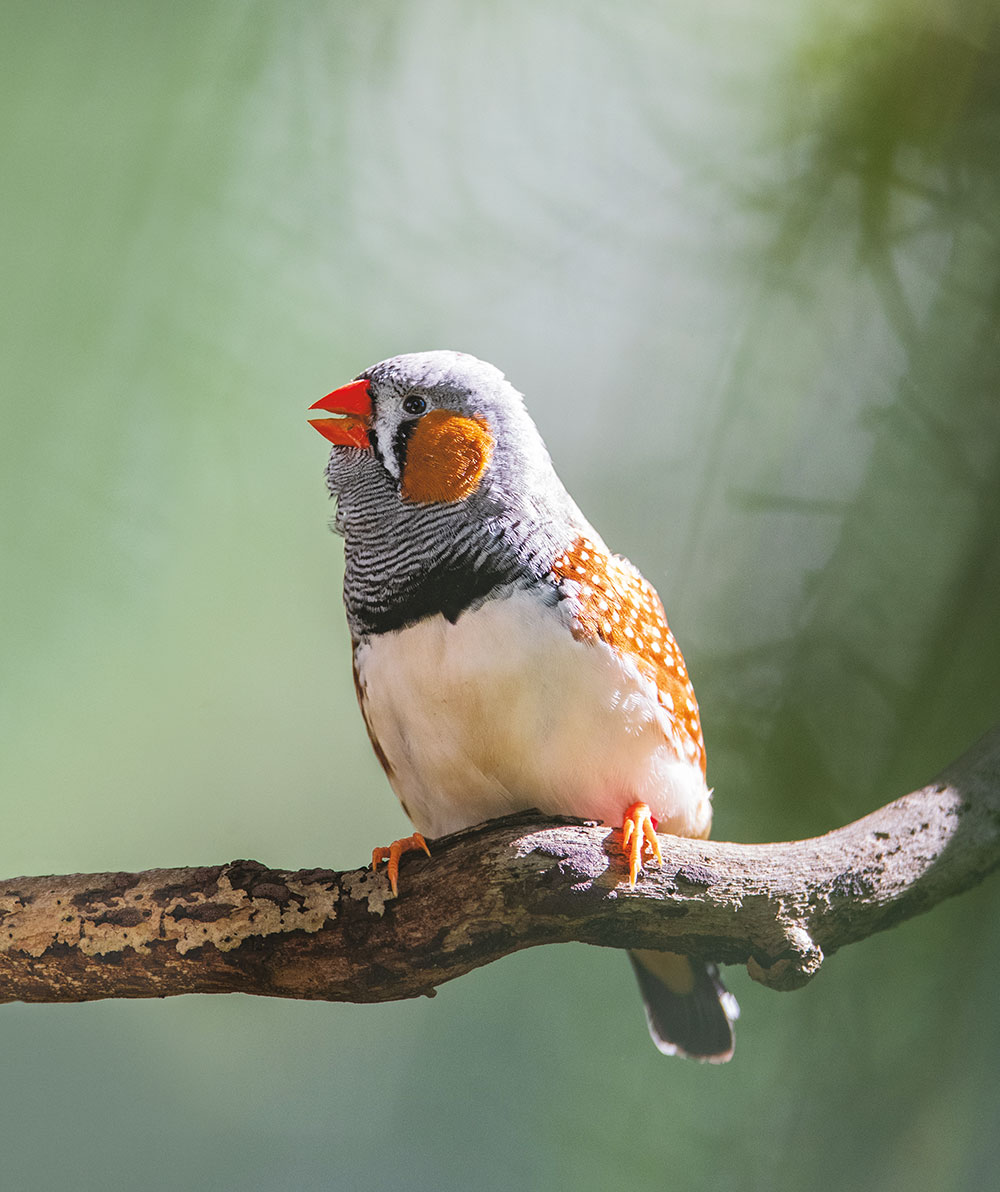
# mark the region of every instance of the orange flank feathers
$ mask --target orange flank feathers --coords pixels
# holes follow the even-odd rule
[[[653,587],[625,560],[607,553],[582,536],[554,562],[553,573],[561,582],[576,589],[578,605],[573,635],[582,640],[598,638],[620,653],[632,659],[641,672],[656,683],[661,706],[668,713],[680,739],[684,756],[705,771],[705,754],[696,697],[680,650],[667,624],[662,604]]]
[[[406,460],[401,483],[401,494],[405,500],[421,504],[458,502],[474,493],[492,455],[493,440],[485,423],[480,420],[461,416],[445,409],[433,409],[417,422],[407,445]]]

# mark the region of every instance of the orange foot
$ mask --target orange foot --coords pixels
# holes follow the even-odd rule
[[[374,849],[372,855],[372,866],[373,870],[377,867],[378,863],[388,858],[387,871],[393,895],[398,896],[397,882],[400,856],[405,852],[421,849],[430,857],[430,851],[423,836],[419,833],[415,833],[409,837],[395,841],[388,847],[379,847]]]
[[[629,865],[630,887],[634,888],[637,876],[642,863],[644,850],[650,859],[655,856],[656,860],[662,864],[662,856],[655,830],[655,822],[652,818],[648,804],[637,802],[627,808],[624,814],[622,829],[622,848],[628,857]]]

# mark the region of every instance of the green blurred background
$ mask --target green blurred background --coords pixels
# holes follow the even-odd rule
[[[779,839],[826,831],[927,780],[1000,716],[1000,13],[984,0],[714,0],[698,5],[582,0],[368,0],[366,4],[5,0],[0,15],[3,384],[0,447],[0,870],[5,876],[214,863],[249,856],[275,866],[351,866],[406,827],[356,713],[340,597],[341,544],[327,532],[323,442],[305,425],[306,406],[371,362],[402,351],[453,346],[495,361],[525,393],[565,481],[599,529],[658,586],[699,688],[722,839]],[[1000,1164],[996,882],[831,959],[809,989],[779,996],[729,972],[743,1009],[735,1062],[721,1069],[664,1060],[650,1046],[625,958],[582,946],[524,952],[443,988],[435,1000],[364,1008],[223,997],[0,1008],[4,1093],[1,1185],[5,1190],[375,1188],[985,1189]]]

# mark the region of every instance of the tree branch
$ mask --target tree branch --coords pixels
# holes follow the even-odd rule
[[[233,991],[294,998],[372,1002],[432,994],[436,986],[511,952],[539,944],[579,941],[603,946],[657,948],[695,954],[723,963],[745,963],[753,978],[776,989],[796,989],[814,975],[826,954],[918,914],[981,881],[1000,864],[1000,726],[927,786],[825,836],[797,842],[747,845],[661,837],[664,864],[648,870],[634,891],[628,889],[616,832],[577,821],[552,822],[533,815],[506,818],[432,842],[433,858],[407,854],[401,874],[402,896],[394,901],[382,872],[278,871],[249,860],[204,868],[11,879],[0,883],[0,1001],[48,1002]]]

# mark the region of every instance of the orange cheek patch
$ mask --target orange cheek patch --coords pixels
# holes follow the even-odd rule
[[[466,498],[475,491],[490,460],[493,449],[493,441],[485,424],[479,420],[463,417],[443,409],[435,409],[427,413],[416,425],[407,444],[406,459],[401,485],[403,499],[421,504],[458,502]]]

